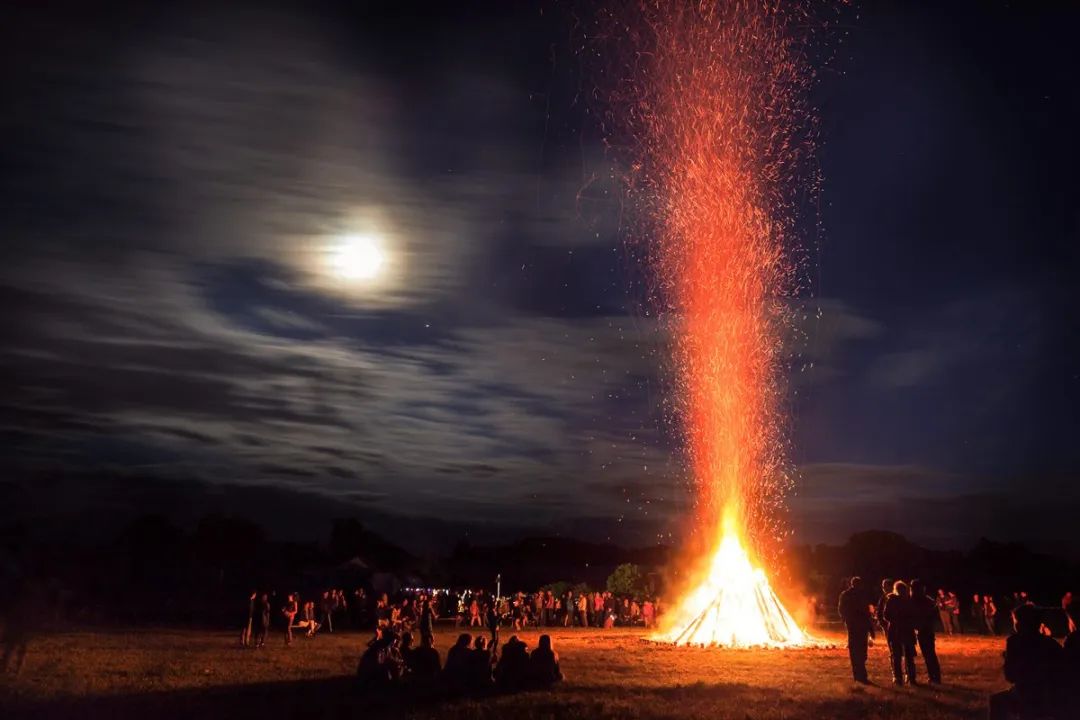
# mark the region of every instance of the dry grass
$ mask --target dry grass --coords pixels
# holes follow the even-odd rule
[[[305,717],[320,718],[391,716],[446,718],[710,718],[908,718],[924,720],[984,717],[986,694],[1001,687],[1001,638],[960,637],[939,639],[939,651],[947,682],[941,687],[894,688],[889,681],[886,650],[879,646],[871,649],[870,673],[877,686],[865,687],[853,685],[844,648],[803,651],[732,651],[672,648],[643,642],[640,631],[557,631],[552,633],[569,680],[553,691],[426,704],[405,698],[382,704],[353,691],[351,677],[366,635],[344,634],[297,640],[290,649],[275,635],[268,647],[258,651],[236,649],[232,635],[165,630],[149,631],[68,633],[38,638],[32,644],[22,674],[3,678],[0,701],[14,714],[36,717],[111,718]],[[440,633],[436,645],[445,651],[456,633],[449,629]],[[536,632],[518,634],[535,646]]]

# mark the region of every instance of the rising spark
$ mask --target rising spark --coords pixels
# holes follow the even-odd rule
[[[634,162],[630,188],[637,207],[647,207],[648,259],[655,272],[656,301],[672,330],[676,414],[697,493],[697,524],[710,546],[696,585],[674,606],[658,639],[680,644],[798,646],[812,643],[777,599],[763,571],[751,562],[751,553],[762,558],[779,533],[782,503],[789,488],[782,407],[782,341],[788,299],[795,294],[797,272],[791,249],[804,169],[813,149],[807,94],[814,73],[805,58],[807,14],[799,2],[665,2],[653,0],[617,15],[620,39],[636,48],[632,67],[613,92],[621,126],[629,131]]]

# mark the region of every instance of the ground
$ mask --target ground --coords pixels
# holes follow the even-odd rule
[[[805,718],[909,718],[923,720],[984,717],[987,694],[1004,687],[1001,670],[1003,639],[971,636],[939,638],[939,652],[945,675],[944,686],[892,687],[885,647],[871,647],[869,669],[874,686],[853,685],[845,650],[837,637],[836,648],[798,651],[677,648],[647,643],[639,631],[560,630],[551,633],[568,680],[552,691],[434,703],[407,697],[381,703],[355,690],[352,678],[365,635],[346,633],[298,639],[288,649],[276,634],[264,649],[238,649],[234,634],[169,630],[61,633],[34,638],[21,673],[0,678],[0,716],[77,719],[258,717],[262,720],[277,718],[413,717],[420,718],[589,718],[695,718],[753,720]],[[444,654],[458,631],[448,628],[438,633],[436,645]],[[536,632],[518,633],[533,648]]]

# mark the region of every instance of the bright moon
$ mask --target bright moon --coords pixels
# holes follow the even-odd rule
[[[339,246],[332,252],[331,259],[332,268],[339,277],[349,280],[369,280],[378,276],[385,262],[384,252],[373,237],[366,235],[357,235],[343,238]]]

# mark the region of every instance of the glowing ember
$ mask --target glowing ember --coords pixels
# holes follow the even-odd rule
[[[667,615],[668,626],[657,639],[684,644],[793,646],[811,643],[773,593],[763,570],[753,567],[744,542],[760,552],[778,535],[779,507],[788,488],[781,417],[781,342],[787,298],[795,291],[795,267],[784,247],[793,232],[802,183],[799,176],[813,148],[805,96],[812,76],[805,58],[806,44],[794,29],[811,26],[798,2],[725,2],[645,2],[616,19],[616,28],[636,49],[629,74],[614,90],[615,102],[626,109],[623,119],[634,141],[635,174],[631,179],[638,200],[650,208],[651,264],[656,271],[657,304],[672,327],[678,418],[698,493],[699,528],[712,543],[711,558],[699,584]]]

